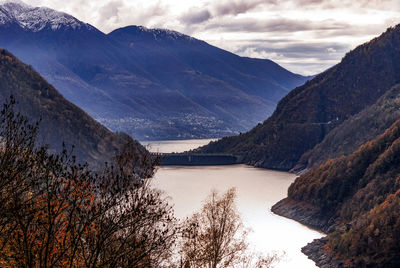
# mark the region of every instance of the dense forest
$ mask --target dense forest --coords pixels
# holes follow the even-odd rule
[[[275,213],[288,217],[328,233],[327,240],[323,239],[315,241],[304,248],[305,252],[319,265],[327,265],[331,267],[399,267],[400,262],[398,235],[399,231],[398,212],[400,182],[399,178],[400,140],[400,89],[398,76],[400,65],[400,25],[389,29],[382,35],[348,53],[341,63],[307,83],[314,90],[320,89],[320,98],[316,103],[309,93],[301,87],[296,89],[283,100],[272,117],[252,130],[261,132],[264,127],[274,127],[270,121],[276,117],[287,121],[286,116],[302,107],[309,113],[303,116],[310,116],[311,111],[307,108],[313,104],[315,109],[321,105],[322,114],[337,116],[324,118],[326,125],[320,124],[320,140],[303,152],[301,156],[291,149],[287,151],[293,159],[299,156],[298,160],[292,162],[292,171],[302,171],[302,175],[290,186],[287,198],[274,205],[272,209]],[[313,137],[309,132],[311,128],[303,132],[293,124],[288,135],[300,137],[290,138],[288,143],[295,147],[298,139],[310,135],[304,142]],[[267,134],[264,138],[284,140],[283,133],[278,131],[271,137]],[[301,126],[305,126],[308,119],[293,117],[297,120],[303,120]],[[346,97],[346,93],[349,98],[331,106],[336,101]],[[241,137],[235,137],[237,144],[241,146]],[[260,137],[246,132],[245,137]],[[286,106],[298,99],[297,105]],[[215,143],[210,146],[218,146],[222,143]],[[308,98],[299,99],[302,94]],[[331,108],[329,114],[324,113]],[[360,108],[359,113],[354,111]],[[331,72],[333,76],[326,75]]]
[[[309,169],[318,166],[331,158],[335,158],[344,154],[347,155],[353,152],[366,142],[373,139],[384,132],[388,128],[396,121],[400,118],[400,86],[398,83],[386,93],[373,105],[364,109],[364,110],[347,120],[327,134],[323,141],[317,145],[311,150],[305,153],[301,158],[294,169],[296,171],[307,168]]]
[[[302,204],[306,204],[311,207],[310,211],[325,219],[323,227],[329,232],[329,239],[328,248],[349,266],[354,267],[398,267],[400,263],[400,250],[398,236],[400,230],[399,216],[400,162],[400,121],[397,121],[381,135],[377,138],[364,144],[352,154],[329,160],[319,167],[299,177],[290,187],[288,191],[288,198],[282,202],[289,204],[293,201]]]

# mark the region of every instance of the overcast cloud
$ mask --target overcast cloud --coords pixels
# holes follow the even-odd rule
[[[85,22],[89,23],[106,33],[123,26],[132,25],[141,25],[151,28],[155,27],[172,29],[206,41],[213,45],[220,47],[243,56],[266,58],[273,60],[291,71],[308,75],[320,72],[339,62],[346,52],[358,45],[378,35],[390,27],[400,23],[400,0],[198,0],[194,1],[184,0],[102,0],[91,1],[85,0],[25,0],[26,3],[35,6],[47,6],[70,14]]]

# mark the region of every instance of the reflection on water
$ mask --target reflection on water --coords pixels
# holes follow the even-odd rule
[[[238,196],[237,201],[237,206],[245,225],[254,231],[248,236],[251,244],[256,250],[261,252],[286,251],[286,259],[276,267],[315,267],[314,263],[301,253],[300,249],[315,238],[320,238],[322,234],[312,230],[294,221],[276,215],[270,212],[271,206],[287,195],[287,189],[294,180],[296,175],[288,173],[255,168],[244,165],[225,166],[185,167],[180,166],[160,167],[157,172],[153,181],[154,186],[163,190],[170,197],[175,209],[176,217],[183,219],[189,216],[195,211],[200,209],[203,201],[213,188],[221,192],[236,186]]]

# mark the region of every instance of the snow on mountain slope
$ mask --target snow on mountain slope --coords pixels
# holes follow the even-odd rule
[[[83,27],[89,29],[94,29],[94,27],[78,20],[72,16],[65,13],[56,11],[46,7],[33,7],[19,1],[17,2],[3,2],[0,6],[0,24],[16,23],[24,29],[33,31],[34,32],[38,32],[46,29],[50,29],[54,31],[64,27],[68,27],[74,29],[79,29]]]
[[[0,6],[0,45],[13,53],[25,63],[30,64],[60,91],[66,98],[80,107],[115,131],[123,131],[141,139],[171,139],[221,137],[245,131],[266,118],[273,110],[277,101],[291,89],[305,82],[308,78],[291,73],[270,60],[244,58],[210,45],[205,42],[174,31],[163,29],[149,29],[142,26],[127,26],[106,34],[89,25],[67,14],[42,7],[32,7],[19,3],[5,3]]]
[[[183,34],[182,33],[167,29],[154,28],[150,29],[146,27],[142,26],[134,26],[136,33],[138,36],[142,35],[146,36],[151,35],[154,40],[162,40],[166,39],[175,40],[184,40],[193,41],[198,40],[190,36]]]

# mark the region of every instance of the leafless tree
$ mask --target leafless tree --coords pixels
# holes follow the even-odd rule
[[[46,147],[41,147],[36,144],[37,123],[32,125],[21,115],[13,111],[15,102],[12,97],[5,105],[0,115],[0,134],[2,143],[0,153],[0,266],[25,267],[159,267],[168,260],[175,241],[176,227],[172,209],[158,191],[149,187],[148,177],[152,177],[154,170],[154,160],[151,155],[141,151],[131,142],[124,147],[114,166],[106,166],[102,172],[93,172],[86,164],[82,165],[77,162],[70,151],[64,150],[59,154],[49,154]]]
[[[214,190],[206,201],[201,211],[186,221],[182,229],[177,228],[172,208],[157,189],[150,187],[149,179],[154,173],[155,159],[131,139],[116,157],[114,165],[106,165],[101,172],[91,170],[88,165],[78,163],[70,150],[64,149],[60,154],[50,154],[47,149],[36,144],[37,123],[31,124],[20,114],[14,112],[15,99],[11,98],[4,106],[0,114],[0,266],[11,267],[161,267],[207,267],[211,268],[224,267],[269,267],[273,259],[247,253],[246,231],[235,206],[236,189],[231,189],[221,196]],[[182,246],[178,248],[183,261],[177,265],[171,262],[178,229],[182,234]]]
[[[181,259],[178,267],[191,268],[198,268],[202,267],[215,268],[239,267],[246,268],[268,268],[280,258],[276,255],[266,256],[249,252],[248,248],[247,237],[249,230],[244,227],[240,216],[235,205],[236,193],[235,188],[231,188],[221,196],[214,190],[207,198],[200,212],[193,214],[184,224],[181,249],[180,248]]]
[[[235,268],[271,268],[275,265],[274,264],[280,261],[281,261],[283,257],[284,259],[285,253],[279,254],[275,252],[266,255],[261,253],[248,252],[242,256],[240,260],[236,265],[235,263]]]

